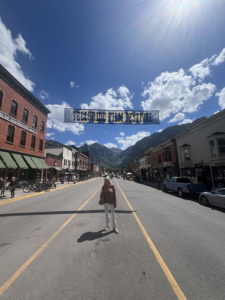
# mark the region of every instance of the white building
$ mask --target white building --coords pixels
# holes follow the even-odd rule
[[[222,186],[225,182],[225,109],[208,118],[204,117],[197,120],[187,127],[187,130],[175,137],[176,138],[180,171],[181,176],[186,176],[191,178],[195,182],[201,184],[206,184],[213,187],[215,185]]]

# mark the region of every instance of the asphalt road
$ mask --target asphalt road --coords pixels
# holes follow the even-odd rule
[[[172,194],[167,194],[150,187],[121,179],[113,180],[117,191],[118,205],[116,212],[119,234],[102,231],[106,227],[103,207],[98,205],[100,190],[104,180],[101,178],[78,185],[5,204],[0,205],[0,299],[33,299],[37,300],[46,299],[89,299],[93,300],[136,299],[160,299],[164,300],[181,299],[199,300],[204,299],[225,300],[225,242],[224,233],[225,229],[224,210],[216,208],[200,206],[197,200],[187,199],[181,199]]]

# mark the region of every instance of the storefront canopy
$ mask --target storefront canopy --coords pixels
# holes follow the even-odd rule
[[[58,171],[62,171],[62,168],[58,167],[54,167],[54,169],[56,169]]]
[[[0,169],[5,168],[5,166],[1,160],[0,161]]]
[[[24,155],[23,156],[29,165],[32,169],[37,169],[36,165],[34,163],[31,159],[31,157]]]
[[[24,160],[23,159],[21,155],[17,154],[12,154],[12,155],[21,169],[28,169],[28,167]]]
[[[43,167],[41,163],[37,157],[31,157],[31,158],[36,166],[38,170],[39,168],[40,170],[44,168]]]
[[[49,169],[49,166],[45,163],[44,159],[39,158],[38,160],[39,160],[41,164],[43,169]]]
[[[18,167],[12,158],[9,153],[4,152],[0,151],[0,155],[2,159],[8,168],[10,168],[14,169],[18,168]]]

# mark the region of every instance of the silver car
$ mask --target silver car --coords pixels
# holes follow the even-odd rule
[[[222,188],[217,190],[209,192],[204,192],[200,194],[199,199],[199,203],[205,206],[209,205],[209,204],[224,208],[225,208],[225,188]]]

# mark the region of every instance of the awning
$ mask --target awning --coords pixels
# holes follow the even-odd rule
[[[23,156],[29,165],[32,169],[37,169],[36,165],[34,163],[31,159],[31,157],[24,155]]]
[[[41,162],[43,170],[44,169],[49,169],[49,166],[45,163],[44,159],[39,158],[38,160]]]
[[[40,170],[44,168],[43,167],[41,163],[37,157],[31,157],[31,158],[36,166],[38,170],[39,168]]]
[[[1,160],[0,161],[0,169],[5,168],[5,166]]]
[[[62,168],[58,167],[54,167],[54,169],[56,169],[58,171],[62,171]]]
[[[24,160],[23,160],[22,156],[18,154],[13,154],[12,152],[12,155],[21,169],[28,169],[28,167]]]
[[[14,169],[18,168],[18,167],[12,158],[9,153],[0,151],[0,155],[2,158],[2,159],[8,168],[10,168]]]

